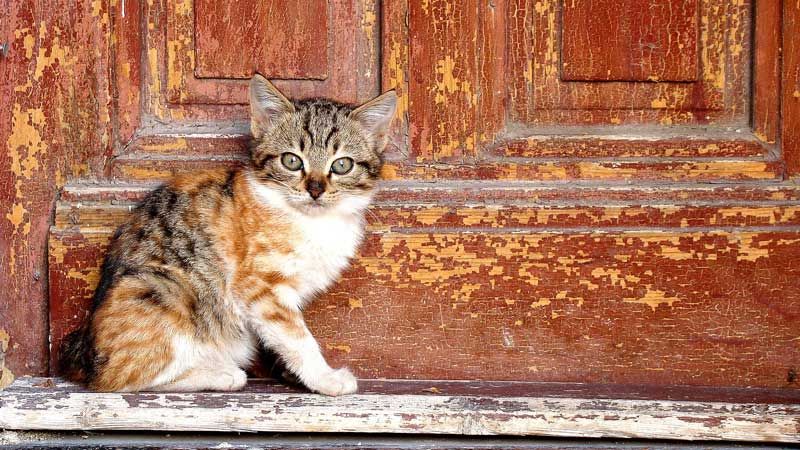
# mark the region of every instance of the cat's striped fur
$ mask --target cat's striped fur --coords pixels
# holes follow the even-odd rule
[[[289,101],[263,77],[255,75],[250,89],[253,139],[250,164],[246,168],[201,172],[178,177],[153,192],[135,209],[130,219],[116,231],[104,262],[89,321],[66,339],[61,352],[61,373],[101,391],[176,390],[239,390],[246,382],[245,371],[260,344],[277,353],[292,373],[312,391],[333,395],[354,392],[358,385],[348,370],[329,368],[302,318],[302,307],[337,279],[361,240],[363,215],[380,172],[385,135],[395,109],[396,97],[392,91],[356,109],[327,100]],[[332,171],[333,162],[351,169],[342,175]],[[299,158],[302,169],[289,170],[298,161],[287,154]]]

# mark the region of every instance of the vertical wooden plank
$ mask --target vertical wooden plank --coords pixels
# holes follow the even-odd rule
[[[109,60],[111,39],[108,3],[76,0],[67,8],[60,4],[48,2],[8,2],[3,12],[3,20],[10,29],[11,48],[0,64],[3,106],[0,110],[0,259],[0,284],[6,294],[0,304],[0,326],[9,337],[5,365],[18,375],[47,373],[48,338],[46,240],[57,191],[67,177],[85,176],[99,173],[111,151],[111,106]]]
[[[781,70],[780,59],[781,33],[781,1],[777,0],[755,1],[754,54],[754,61],[753,74],[754,78],[753,97],[753,122],[754,134],[761,140],[768,143],[776,142],[778,126],[780,102],[779,98]]]
[[[408,82],[409,37],[408,32],[408,0],[387,0],[381,3],[382,12],[382,40],[381,91],[395,90],[399,99],[393,129],[393,133],[390,137],[386,152],[390,155],[408,157],[408,105],[409,101]]]
[[[479,70],[478,98],[479,110],[479,119],[477,125],[480,131],[479,138],[479,144],[491,144],[494,140],[496,133],[502,130],[505,125],[506,57],[506,34],[507,0],[495,0],[480,3],[479,16],[479,42],[480,46],[478,58]]]
[[[412,155],[419,161],[438,161],[468,159],[475,156],[477,141],[477,98],[478,10],[478,1],[431,0],[422,2],[410,2],[409,11],[411,48],[409,64],[413,71],[409,83],[409,135]]]
[[[114,75],[114,84],[113,88],[116,94],[115,114],[118,125],[116,132],[116,141],[121,146],[127,145],[139,124],[141,104],[140,94],[141,88],[141,67],[143,35],[141,28],[142,24],[142,3],[135,0],[121,0],[111,3],[111,11],[113,19],[114,61],[113,71]]]
[[[797,36],[800,29],[800,1],[783,1],[784,8],[783,13],[783,47],[782,107],[782,148],[789,176],[800,176],[800,37]]]

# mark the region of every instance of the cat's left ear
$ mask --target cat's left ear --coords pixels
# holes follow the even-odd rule
[[[359,123],[366,131],[370,133],[379,145],[377,150],[381,151],[383,147],[382,143],[385,137],[395,113],[398,99],[394,90],[385,93],[362,105],[351,112],[349,118]]]
[[[255,74],[251,80],[249,91],[249,97],[251,113],[251,133],[257,139],[261,138],[269,127],[273,124],[275,120],[284,114],[294,112],[295,110],[293,104],[271,83],[265,78],[259,74]]]

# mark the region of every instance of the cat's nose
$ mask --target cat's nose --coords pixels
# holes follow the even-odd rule
[[[325,186],[324,182],[316,179],[309,179],[306,184],[306,189],[310,196],[315,200],[319,198],[325,191]]]

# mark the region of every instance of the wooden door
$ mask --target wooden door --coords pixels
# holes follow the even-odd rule
[[[401,100],[384,172],[385,184],[369,216],[369,232],[358,259],[340,283],[308,311],[309,322],[333,363],[350,365],[362,377],[474,379],[737,386],[797,387],[800,277],[794,260],[800,255],[800,190],[786,178],[800,170],[796,123],[800,118],[796,39],[790,30],[800,11],[776,1],[680,0],[557,1],[509,0],[480,1],[324,0],[306,2],[174,0],[143,2],[127,0],[85,10],[106,18],[107,53],[96,70],[107,74],[109,87],[92,87],[109,95],[112,127],[105,164],[61,177],[62,190],[49,240],[49,329],[54,347],[83,317],[105,243],[132,203],[172,173],[240,163],[246,156],[247,120],[245,89],[250,73],[261,70],[293,97],[325,96],[356,103],[393,87]]]

